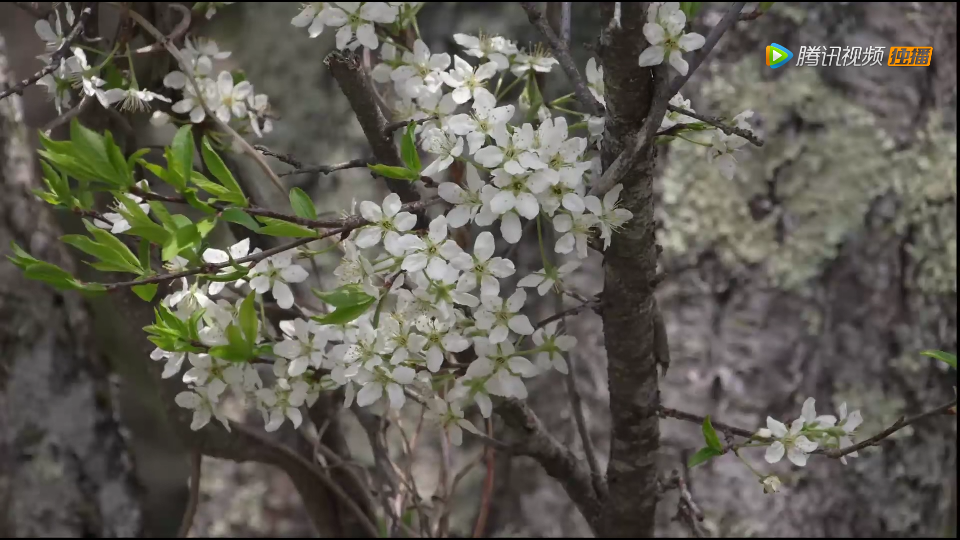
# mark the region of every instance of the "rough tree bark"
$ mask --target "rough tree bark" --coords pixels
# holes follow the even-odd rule
[[[11,242],[16,242],[40,258],[70,269],[73,265],[63,245],[58,242],[59,228],[51,215],[30,191],[40,186],[23,123],[20,98],[14,95],[0,102],[0,251],[4,256],[0,266],[0,386],[0,537],[64,536],[127,537],[141,534],[141,510],[127,451],[115,415],[106,366],[92,344],[88,312],[82,300],[76,293],[62,294],[36,281],[29,280],[5,259]],[[4,40],[0,35],[0,88],[15,78],[7,70]]]
[[[648,144],[623,180],[622,205],[633,213],[633,217],[615,237],[604,259],[604,289],[601,297],[604,338],[607,354],[612,428],[610,461],[607,470],[609,493],[603,505],[598,529],[601,535],[616,537],[651,537],[654,531],[659,433],[658,417],[659,393],[653,346],[654,301],[651,280],[655,276],[657,261],[654,228],[653,174],[656,148]],[[660,118],[648,118],[652,102],[656,97],[657,77],[664,77],[663,70],[639,67],[636,60],[646,44],[641,36],[647,3],[620,3],[620,26],[612,22],[602,36],[600,54],[604,68],[607,111],[602,158],[605,171],[627,145],[645,121],[660,122]],[[615,3],[603,3],[604,21],[614,21]]]

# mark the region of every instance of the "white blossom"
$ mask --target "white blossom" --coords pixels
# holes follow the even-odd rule
[[[451,443],[455,446],[462,445],[463,429],[477,434],[481,434],[479,430],[468,420],[464,419],[464,415],[458,401],[449,402],[437,396],[435,396],[427,402],[428,408],[425,414],[425,418],[429,421],[435,422],[441,426],[447,434]]]
[[[688,64],[683,58],[681,54],[699,49],[704,45],[705,39],[702,35],[695,33],[683,33],[686,22],[686,16],[679,8],[679,4],[674,2],[665,3],[661,2],[652,4],[648,9],[648,21],[643,27],[643,33],[650,45],[641,54],[639,58],[639,66],[651,66],[661,64],[666,57],[670,63],[681,75],[686,75],[688,71]]]
[[[294,300],[293,294],[288,284],[303,282],[309,275],[303,267],[292,263],[292,253],[288,251],[273,255],[257,263],[250,275],[250,287],[261,295],[271,290],[279,307],[287,309],[293,306]]]
[[[559,213],[554,217],[553,222],[556,231],[564,234],[557,241],[555,247],[555,253],[567,254],[576,249],[579,258],[587,258],[588,239],[594,226],[598,223],[597,217],[592,214],[574,213]]]
[[[458,33],[453,36],[455,41],[462,47],[465,47],[465,54],[479,58],[486,58],[495,63],[498,71],[502,71],[510,68],[510,57],[518,53],[518,50],[515,44],[506,38],[499,36],[487,36],[481,35],[477,37],[466,34]]]
[[[405,402],[403,386],[412,383],[416,374],[414,369],[404,366],[395,366],[392,371],[384,368],[379,368],[374,372],[366,372],[372,375],[371,380],[365,383],[356,396],[358,406],[363,407],[371,405],[380,399],[386,390],[391,409],[399,410]]]
[[[427,94],[433,94],[439,91],[443,82],[440,75],[448,68],[451,62],[450,54],[444,53],[431,55],[429,48],[422,40],[416,39],[412,52],[404,52],[402,56],[402,64],[391,71],[390,78],[395,84],[398,93],[410,98],[414,98]]]
[[[536,365],[543,370],[548,370],[552,367],[561,373],[568,374],[568,366],[561,352],[568,352],[576,346],[577,342],[576,337],[565,335],[555,335],[560,321],[554,321],[541,328],[537,329],[532,337],[535,345],[543,350],[537,354]]]
[[[589,89],[593,96],[601,105],[606,106],[604,95],[605,91],[604,92],[603,70],[602,66],[598,67],[595,57],[589,59],[586,68],[586,75]]]
[[[489,341],[494,344],[504,342],[507,338],[510,330],[521,335],[530,335],[534,333],[534,329],[526,315],[519,313],[526,301],[526,291],[519,289],[507,299],[503,299],[498,296],[481,296],[482,307],[474,314],[479,329],[489,332]]]
[[[308,321],[298,318],[291,321],[281,321],[279,325],[284,335],[284,340],[274,345],[273,352],[277,355],[290,360],[287,375],[291,377],[297,377],[303,374],[309,366],[315,369],[320,368],[325,356],[325,349],[331,337],[327,330],[313,321]]]
[[[437,372],[441,366],[446,353],[458,353],[467,349],[470,345],[470,341],[463,337],[457,330],[447,323],[434,319],[420,318],[416,323],[417,329],[422,333],[423,341],[421,351],[425,356],[428,370],[433,373]]]
[[[449,117],[448,126],[456,135],[465,136],[469,147],[469,154],[474,154],[484,145],[488,137],[493,137],[494,131],[498,129],[504,129],[507,123],[514,115],[515,107],[511,105],[496,107],[496,97],[490,92],[483,88],[478,88],[474,92],[473,114],[460,114]]]
[[[249,238],[245,238],[228,248],[228,252],[212,248],[208,248],[203,252],[202,257],[205,262],[213,264],[225,264],[229,262],[246,257],[249,253],[249,248],[250,242]],[[208,294],[215,295],[222,291],[226,284],[225,282],[213,281],[208,286]],[[217,275],[223,276],[235,273],[236,269],[231,266],[222,269]],[[246,282],[241,278],[234,282],[234,286],[239,287],[243,286]],[[250,262],[243,263],[234,263],[238,266],[245,268],[250,266]]]
[[[767,427],[772,437],[778,439],[766,450],[765,460],[771,464],[779,462],[786,453],[789,460],[798,466],[804,466],[808,458],[808,454],[818,448],[818,443],[811,441],[804,435],[800,435],[804,422],[803,418],[795,420],[788,431],[784,424],[768,416],[767,421]]]
[[[200,429],[209,423],[211,417],[215,417],[224,427],[228,431],[230,431],[229,421],[217,407],[218,400],[209,398],[211,397],[204,392],[200,392],[197,388],[179,393],[175,398],[175,403],[182,408],[193,410],[193,416],[190,428],[195,431]]]
[[[473,165],[469,164],[466,167],[466,189],[453,182],[445,182],[440,184],[438,188],[438,195],[448,203],[455,205],[446,215],[448,225],[452,228],[458,228],[468,223],[475,217],[484,204],[481,195],[481,190],[486,184],[480,180],[478,172]]]
[[[460,277],[458,283],[464,282],[464,287],[469,286],[470,290],[479,284],[481,296],[499,296],[500,288],[499,279],[506,278],[515,273],[514,263],[508,259],[493,256],[495,249],[495,241],[493,235],[488,231],[483,231],[478,235],[474,245],[473,254],[459,257],[452,263],[465,272]]]
[[[558,290],[562,288],[563,278],[581,266],[579,261],[570,261],[557,268],[545,268],[527,275],[518,282],[517,287],[536,287],[540,296],[544,296],[556,283]]]
[[[401,210],[402,205],[399,195],[392,193],[383,200],[382,207],[370,201],[363,201],[360,205],[360,214],[371,223],[361,229],[355,241],[358,248],[366,248],[371,247],[383,240],[388,250],[397,249],[396,243],[400,241],[400,233],[412,229],[416,224],[417,219],[415,215]]]
[[[600,236],[604,241],[604,249],[609,248],[613,232],[617,231],[623,224],[632,219],[633,215],[629,210],[618,207],[618,199],[623,188],[622,184],[618,184],[605,194],[602,201],[596,196],[588,196],[583,199],[588,211],[595,215],[601,231]]]
[[[454,70],[442,72],[440,76],[445,84],[453,88],[453,100],[458,104],[463,104],[475,97],[478,89],[485,88],[486,82],[497,72],[497,63],[489,62],[479,66],[476,70],[468,63],[458,56],[454,56]]]
[[[447,269],[447,262],[458,256],[462,251],[454,240],[447,238],[448,230],[446,218],[441,215],[436,218],[430,223],[428,235],[423,239],[411,237],[409,253],[404,259],[401,268],[407,272],[417,272],[423,269],[431,279],[438,280],[443,278]]]
[[[339,28],[336,35],[336,47],[341,50],[346,48],[353,50],[362,45],[371,50],[376,50],[379,45],[379,40],[376,34],[374,23],[389,24],[395,21],[399,13],[395,7],[383,2],[337,2],[335,7],[327,7],[321,14],[325,13],[325,25]]]
[[[424,150],[438,156],[437,158],[420,173],[424,176],[431,176],[448,168],[456,158],[460,156],[463,150],[463,139],[457,136],[453,133],[444,131],[436,128],[432,128],[423,133],[422,146]]]

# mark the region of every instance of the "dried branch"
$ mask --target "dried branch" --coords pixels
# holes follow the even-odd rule
[[[191,465],[190,488],[189,497],[186,510],[179,528],[177,538],[186,538],[192,526],[199,502],[200,483],[202,456],[201,452],[195,449],[191,454]]]
[[[84,27],[91,15],[93,10],[93,6],[87,6],[82,9],[75,24],[65,37],[63,42],[51,55],[49,64],[33,75],[25,79],[11,87],[0,92],[0,100],[1,100],[13,94],[21,95],[25,88],[37,83],[40,79],[56,70],[60,65],[62,59],[70,52],[70,48],[75,41],[83,34]]]
[[[556,34],[535,4],[531,2],[520,2],[530,21],[546,39],[555,57],[571,82],[578,100],[582,106],[592,115],[597,116],[600,112],[599,104],[590,92],[584,79],[577,68],[566,43]]]
[[[350,104],[372,149],[376,162],[391,166],[403,166],[391,133],[386,131],[389,125],[379,107],[374,90],[357,56],[334,51],[327,56],[325,62]],[[420,194],[410,182],[393,179],[385,179],[389,190],[400,195],[402,202],[412,202],[420,199]]]
[[[717,128],[727,135],[737,135],[747,140],[758,147],[762,147],[764,142],[755,135],[752,131],[730,126],[724,123],[722,119],[715,117],[703,115],[695,112],[668,104],[667,108],[669,111],[679,113],[701,121]]]
[[[695,537],[700,538],[707,536],[700,525],[704,518],[704,514],[695,501],[685,478],[678,471],[674,470],[670,479],[666,482],[661,484],[661,491],[666,491],[674,488],[678,490],[679,496],[677,507],[677,513],[672,520],[683,522]]]
[[[524,402],[514,399],[507,399],[497,406],[496,410],[506,423],[522,434],[522,439],[510,446],[513,454],[529,456],[538,462],[550,476],[559,481],[571,499],[594,531],[601,511],[601,500],[593,486],[591,473],[576,457],[570,450],[548,433],[537,416]]]
[[[689,68],[686,75],[682,75],[674,79],[671,84],[668,99],[678,93],[711,52],[725,32],[735,24],[739,19],[742,10],[746,3],[744,2],[736,2],[731,5],[723,19],[713,28],[706,38],[704,44],[699,53],[689,64]]]
[[[270,256],[290,250],[316,240],[350,232],[355,229],[370,223],[358,214],[340,220],[342,226],[322,232],[315,237],[300,238],[264,251],[233,260],[233,264],[256,263]],[[224,268],[233,267],[230,261],[225,263],[207,264],[199,267],[178,272],[163,274],[141,279],[107,284],[103,284],[107,290],[114,290],[143,284],[158,283],[202,273],[211,273]],[[430,205],[442,200],[438,196],[427,200],[404,205],[401,210],[417,212]]]

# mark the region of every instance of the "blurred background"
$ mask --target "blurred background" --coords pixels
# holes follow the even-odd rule
[[[820,411],[834,411],[843,402],[864,413],[863,434],[876,432],[905,414],[909,416],[951,399],[957,375],[917,352],[929,348],[957,351],[956,3],[778,3],[770,11],[729,31],[683,92],[698,112],[730,117],[748,108],[766,145],[743,152],[735,179],[725,180],[693,145],[662,146],[658,181],[661,263],[668,276],[657,295],[667,323],[673,362],[661,388],[663,404],[749,428],[762,425],[767,415],[792,420],[806,396],[814,396]],[[150,323],[151,312],[113,295],[89,301],[26,280],[5,258],[0,263],[0,531],[4,536],[175,535],[186,503],[190,456],[167,423],[164,402],[140,327]],[[689,484],[706,517],[704,525],[715,536],[956,536],[956,421],[938,419],[917,424],[844,464],[815,458],[804,468],[773,466],[785,484],[781,494],[764,495],[754,476],[734,459],[718,459],[689,472]],[[227,6],[196,30],[233,54],[217,68],[243,70],[258,92],[269,94],[275,130],[257,142],[311,164],[331,164],[368,154],[357,120],[322,60],[333,47],[332,32],[314,39],[289,24],[299,4],[250,2]],[[36,131],[56,115],[43,90],[31,87],[20,100],[1,101],[0,252],[6,256],[12,239],[46,260],[72,264],[56,237],[80,225],[74,216],[53,214],[28,194],[37,181]],[[293,481],[272,466],[205,458],[194,536],[315,536]],[[589,529],[565,494],[532,460],[496,456],[493,496],[484,532],[490,536],[583,536]],[[455,53],[454,32],[501,34],[525,45],[539,38],[516,3],[440,3],[423,8],[418,22],[430,50]],[[797,53],[800,46],[934,46],[933,65],[927,68],[867,67],[765,67],[762,50],[773,41]],[[578,380],[603,466],[609,448],[605,362],[601,319],[589,311],[567,321],[580,343],[575,355]],[[7,2],[0,6],[0,80],[19,80],[38,70],[42,47],[30,15]],[[307,190],[320,211],[341,211],[354,200],[381,200],[386,189],[361,170],[287,176],[283,180]],[[530,380],[530,404],[555,436],[581,453],[565,386],[554,373]],[[667,419],[661,422],[663,471],[679,470],[702,441],[698,426]],[[461,537],[473,533],[485,468],[479,464],[462,479],[451,529]],[[438,485],[439,434],[426,429],[412,468],[421,497],[429,501]],[[595,3],[574,3],[572,42],[577,63],[585,66],[602,24]],[[251,164],[238,157],[232,165],[262,204],[278,209],[287,204]],[[351,412],[340,412],[341,429],[358,462],[373,462],[364,434]],[[593,253],[572,280],[582,292],[602,291],[601,258]],[[173,128],[153,128],[142,114],[132,122],[139,146],[168,144]],[[666,494],[658,510],[660,535],[689,535],[674,518],[677,494]],[[705,35],[726,9],[725,3],[705,3],[692,28]],[[483,449],[468,440],[450,456],[455,471],[477,461]],[[569,92],[563,72],[556,70],[544,79],[547,98]],[[518,251],[520,275],[540,268],[536,246]],[[549,295],[530,309],[533,320],[558,311]],[[338,259],[318,259],[324,286]],[[289,166],[270,160],[279,172]]]

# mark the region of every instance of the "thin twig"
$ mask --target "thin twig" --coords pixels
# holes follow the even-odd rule
[[[317,173],[326,175],[336,171],[355,168],[362,168],[368,165],[376,163],[375,157],[369,157],[359,158],[348,161],[330,165],[321,165],[302,168],[294,171],[285,172],[278,175],[281,177],[302,174]]]
[[[273,255],[287,251],[306,244],[313,241],[349,232],[370,223],[361,216],[356,215],[343,218],[341,227],[328,230],[315,237],[300,238],[273,248],[243,257],[230,262],[204,265],[196,268],[134,280],[107,284],[102,285],[108,290],[114,290],[143,284],[158,283],[203,273],[211,273],[224,268],[230,267],[234,264],[255,263]],[[403,205],[402,210],[416,212],[428,206],[441,200],[438,196],[424,201],[419,201]]]
[[[859,443],[842,448],[834,449],[818,449],[812,453],[822,454],[828,457],[837,459],[870,446],[874,446],[897,431],[927,417],[936,416],[949,413],[952,408],[957,406],[957,398],[952,401],[937,408],[913,416],[908,418],[901,417],[892,425],[878,434]]]
[[[574,88],[575,93],[580,104],[593,116],[597,116],[600,111],[597,101],[589,91],[586,83],[579,71],[572,57],[567,45],[554,31],[534,2],[520,2],[530,21],[547,40],[553,54],[566,74]]]
[[[607,489],[592,440],[586,423],[582,399],[576,384],[575,366],[573,361],[574,355],[572,351],[566,355],[568,371],[565,377],[568,391],[577,429],[583,446],[588,465],[592,474],[594,487],[601,496],[605,498]]]
[[[272,151],[264,145],[253,145],[253,148],[266,156],[273,157],[284,163],[288,164],[298,169],[302,169],[304,164],[290,154],[283,154]]]
[[[181,523],[178,533],[178,538],[186,538],[192,526],[199,502],[202,455],[199,450],[193,450],[191,454],[191,465],[190,488],[189,497],[186,510]]]
[[[163,42],[157,42],[147,46],[139,48],[135,52],[138,54],[144,54],[156,52],[164,50],[164,44],[167,42],[172,42],[180,40],[186,33],[189,29],[192,21],[192,15],[189,9],[180,4],[170,3],[166,5],[170,9],[180,12],[182,16],[180,21],[166,37]]]
[[[45,136],[49,136],[53,129],[65,124],[87,110],[93,104],[94,100],[91,96],[84,95],[79,104],[62,114],[58,116],[46,124],[41,129]]]
[[[730,126],[724,123],[722,119],[715,117],[704,115],[679,107],[668,104],[667,109],[672,112],[679,113],[701,121],[713,126],[719,129],[727,135],[737,135],[747,140],[758,147],[762,147],[764,142],[755,135],[752,131]]]
[[[587,308],[593,308],[599,306],[600,304],[599,300],[589,300],[578,305],[555,314],[540,321],[535,325],[535,328],[541,328],[554,321],[562,319],[567,316],[573,315],[577,314]]]
[[[422,124],[431,121],[438,120],[438,116],[433,115],[424,118],[412,120],[411,119],[405,120],[401,120],[387,123],[383,128],[383,133],[388,136],[392,135],[397,129],[404,128],[411,124]]]
[[[671,418],[690,422],[702,425],[706,417],[661,406],[659,410],[660,417]],[[749,438],[753,436],[757,432],[729,425],[711,418],[711,423],[714,428],[723,432],[728,432],[738,436]]]
[[[749,21],[756,20],[766,12],[758,8],[754,10],[755,11],[740,14],[739,19],[741,21]]]
[[[486,472],[480,502],[480,508],[473,532],[473,538],[481,538],[485,537],[486,524],[489,513],[494,484],[495,458],[496,450],[490,446],[485,447]],[[493,425],[491,419],[486,420],[487,433],[492,439],[493,433]]]
[[[25,79],[11,87],[0,92],[0,100],[1,100],[13,94],[21,95],[25,88],[37,83],[40,79],[56,70],[60,65],[61,61],[67,54],[70,50],[71,45],[82,35],[85,24],[90,17],[93,9],[93,6],[86,6],[82,10],[74,26],[66,36],[63,42],[52,54],[50,58],[49,64],[33,75]]]
[[[746,3],[744,2],[736,2],[731,5],[723,19],[714,27],[708,35],[700,52],[689,64],[687,73],[676,78],[672,81],[668,98],[669,99],[680,91],[684,85],[705,60],[725,32],[735,24],[739,19],[742,10]]]

